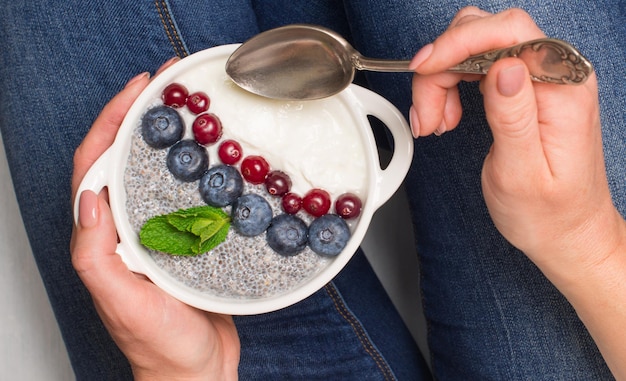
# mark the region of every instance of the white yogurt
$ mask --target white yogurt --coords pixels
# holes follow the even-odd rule
[[[255,154],[263,156],[273,169],[283,170],[292,180],[292,191],[302,195],[312,188],[323,188],[335,197],[344,192],[353,192],[363,198],[367,181],[367,173],[363,144],[356,128],[359,124],[353,120],[343,104],[336,99],[310,102],[279,101],[266,99],[249,93],[237,87],[227,76],[224,70],[225,61],[216,60],[192,72],[181,75],[177,80],[191,92],[205,91],[212,100],[208,111],[217,115],[223,123],[223,139],[234,139],[242,145],[244,156]],[[187,127],[186,138],[192,138],[191,126],[196,116],[183,107],[178,109],[183,116]],[[209,148],[211,165],[216,163],[218,143]]]

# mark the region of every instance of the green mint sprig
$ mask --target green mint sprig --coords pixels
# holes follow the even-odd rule
[[[225,240],[230,226],[230,217],[221,209],[209,206],[201,206],[183,209],[167,214],[155,216],[148,220],[142,227],[140,233],[141,244],[150,249],[174,255],[187,256],[195,256],[209,251]]]

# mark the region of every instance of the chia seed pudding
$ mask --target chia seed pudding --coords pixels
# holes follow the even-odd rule
[[[253,154],[265,155],[272,168],[287,172],[293,179],[293,190],[301,194],[314,187],[326,188],[333,197],[347,191],[357,194],[364,201],[367,172],[361,140],[354,123],[336,114],[347,114],[340,106],[320,103],[315,106],[307,103],[270,101],[253,96],[239,89],[226,78],[223,61],[217,60],[180,76],[176,81],[185,85],[192,91],[205,91],[211,99],[209,111],[219,116],[224,126],[222,139],[235,139],[242,144],[244,155]],[[195,290],[219,297],[253,299],[279,296],[292,290],[310,279],[332,262],[333,258],[316,254],[308,246],[299,254],[292,256],[279,255],[269,247],[264,234],[253,237],[241,236],[231,226],[225,241],[206,253],[195,256],[177,256],[150,250],[150,255],[162,270],[178,281]],[[139,119],[132,135],[130,152],[124,174],[124,185],[126,193],[126,211],[133,230],[138,234],[146,221],[152,217],[205,204],[198,190],[198,181],[184,182],[175,178],[166,167],[167,149],[153,149],[142,138]],[[261,195],[269,202],[275,216],[282,213],[280,197],[274,197],[268,193],[263,185],[254,185],[244,180],[243,194],[254,193]],[[194,115],[187,110],[178,110],[185,121],[185,137],[189,138]],[[209,168],[220,163],[215,147],[208,146]],[[308,224],[315,218],[301,210],[296,215]],[[146,106],[146,110],[160,103],[160,94],[155,94],[154,102]],[[352,231],[359,218],[347,221]],[[222,209],[229,214],[230,205]],[[320,143],[334,140],[334,144]]]

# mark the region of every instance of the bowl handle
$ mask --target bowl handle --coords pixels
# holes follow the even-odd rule
[[[73,205],[74,213],[74,222],[78,224],[80,194],[86,190],[90,190],[97,194],[102,191],[102,189],[108,185],[109,174],[112,152],[110,147],[99,157],[89,169],[78,188],[77,195]],[[123,261],[132,272],[143,273],[140,266],[132,261],[132,255],[125,254],[131,250],[129,249],[123,240],[117,244],[116,253],[120,255]]]
[[[374,201],[376,208],[378,208],[391,198],[401,185],[408,172],[413,156],[414,143],[409,126],[405,118],[395,106],[381,96],[369,90],[354,85],[354,90],[358,98],[362,103],[365,109],[366,114],[374,116],[381,120],[387,127],[393,136],[394,142],[394,151],[390,162],[385,169],[376,168],[377,177],[376,182],[378,192]]]

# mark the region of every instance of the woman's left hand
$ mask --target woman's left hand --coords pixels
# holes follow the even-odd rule
[[[72,263],[81,279],[90,292],[96,308],[104,324],[114,340],[130,362],[136,379],[157,380],[236,379],[239,359],[239,341],[235,326],[231,317],[198,310],[173,298],[143,276],[130,271],[115,251],[118,243],[116,230],[105,190],[98,195],[91,191],[76,195],[79,184],[90,167],[112,143],[125,115],[132,103],[149,82],[149,77],[146,73],[130,81],[125,88],[106,105],[75,154],[72,184],[73,198],[80,197],[79,222],[74,228],[71,247]]]

